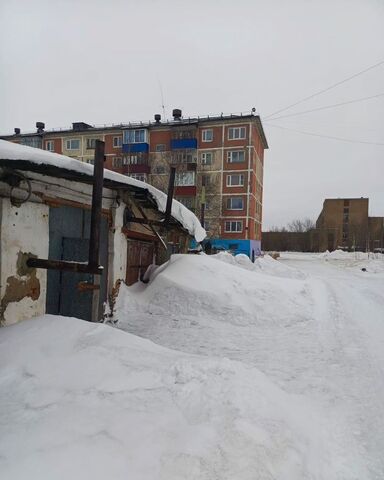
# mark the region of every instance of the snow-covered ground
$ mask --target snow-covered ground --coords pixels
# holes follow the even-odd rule
[[[70,479],[251,480],[378,480],[384,477],[384,259],[336,252],[328,255],[284,254],[277,262],[269,258],[260,259],[253,265],[243,256],[174,255],[168,264],[156,270],[149,284],[122,288],[117,305],[116,328],[65,318],[47,316],[0,329],[0,478],[49,480]]]

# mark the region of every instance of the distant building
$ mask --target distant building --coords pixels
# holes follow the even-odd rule
[[[106,168],[149,183],[166,192],[171,165],[176,167],[175,198],[195,213],[203,222],[208,234],[210,248],[227,249],[254,257],[261,248],[263,189],[264,150],[268,148],[260,117],[253,114],[190,118],[183,118],[180,110],[174,109],[172,121],[162,121],[160,115],[156,115],[153,122],[97,127],[81,122],[72,123],[72,128],[45,132],[44,125],[40,123],[36,133],[24,134],[15,128],[15,134],[1,138],[15,142],[26,144],[69,156],[88,163],[93,163],[95,139],[105,141]]]
[[[306,232],[263,232],[262,248],[266,251],[276,250],[281,251],[310,251],[314,252],[331,251],[338,249],[353,251],[384,251],[384,217],[368,217],[369,198],[352,198],[324,199],[323,208],[316,222],[316,228]]]
[[[316,222],[316,229],[311,232],[311,240],[312,250],[320,251],[340,249],[366,251],[383,246],[383,217],[368,217],[369,203],[369,198],[356,198],[328,199],[324,201],[323,208]]]

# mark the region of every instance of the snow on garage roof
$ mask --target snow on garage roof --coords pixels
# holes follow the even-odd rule
[[[82,176],[93,177],[93,166],[60,154],[50,152],[36,148],[24,146],[0,139],[0,160],[24,161],[36,165],[44,165],[54,167],[63,171],[68,171],[77,173]],[[104,172],[104,179],[117,184],[123,184],[146,190],[149,192],[156,202],[159,211],[165,212],[167,199],[167,195],[154,187],[146,183],[118,173],[105,169]],[[194,214],[178,201],[173,200],[172,207],[172,217],[181,223],[182,226],[199,242],[206,238],[206,233],[198,219]]]

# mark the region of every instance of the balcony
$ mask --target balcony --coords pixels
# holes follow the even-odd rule
[[[147,143],[130,143],[128,144],[123,144],[122,147],[122,152],[125,153],[138,153],[149,152],[149,144]]]
[[[171,139],[171,150],[184,149],[197,149],[197,139],[195,138],[173,138],[175,139]]]

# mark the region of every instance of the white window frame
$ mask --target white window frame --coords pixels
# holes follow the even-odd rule
[[[130,176],[128,177],[144,182],[148,181],[145,173],[132,173],[128,175]]]
[[[201,164],[204,165],[212,165],[213,156],[212,152],[202,152],[201,155]],[[211,160],[207,161],[209,157],[209,159]]]
[[[140,129],[125,130],[124,136],[128,141],[125,143],[130,144],[143,143],[147,143],[148,135],[148,130],[142,128]],[[139,134],[139,132],[144,132],[144,136],[142,140],[141,139],[137,140],[136,138],[136,134],[140,135]]]
[[[76,151],[80,150],[81,144],[81,143],[80,139],[72,138],[74,139],[66,139],[66,150],[72,150]],[[78,148],[72,148],[72,142],[75,142],[73,141],[78,142],[79,145]]]
[[[96,140],[99,140],[96,138],[87,138],[86,141],[86,149],[89,150],[95,149],[95,144]]]
[[[226,210],[236,210],[240,211],[244,209],[244,198],[242,197],[228,197],[226,200]],[[232,202],[235,200],[241,200],[241,204],[242,204],[241,208],[235,208],[232,206]]]
[[[113,148],[120,148],[122,147],[122,143],[123,139],[122,136],[114,136],[113,139]]]
[[[244,150],[229,150],[231,151],[227,151],[227,163],[244,163],[245,161],[245,154]],[[234,154],[237,154],[238,158],[240,155],[238,154],[242,154],[243,156],[243,160],[239,161],[238,160],[234,161]]]
[[[195,171],[181,171],[183,172],[178,172],[176,173],[175,182],[175,186],[196,186],[196,178]],[[190,177],[190,179],[187,178]]]
[[[202,132],[202,142],[206,143],[214,141],[213,140],[213,129],[203,129]],[[211,138],[206,138],[209,137]]]
[[[161,144],[156,144],[155,147],[155,151],[158,152],[165,152],[166,150],[166,144],[160,143]]]
[[[240,220],[226,220],[224,223],[224,231],[227,233],[241,233],[243,230],[243,222]],[[240,225],[240,229],[236,228]],[[227,227],[229,223],[229,230]],[[235,224],[235,228],[231,228],[234,226]]]
[[[54,152],[54,140],[46,140],[45,146],[47,147],[45,148],[47,151]],[[48,148],[48,146],[50,146],[53,148]]]
[[[228,174],[226,178],[226,186],[229,187],[243,187],[245,178],[244,179],[244,174],[240,173],[238,174]],[[233,183],[232,181],[232,177],[238,177],[239,179],[239,183]]]
[[[246,139],[246,127],[244,126],[240,126],[242,127],[228,127],[228,140],[233,140]]]

